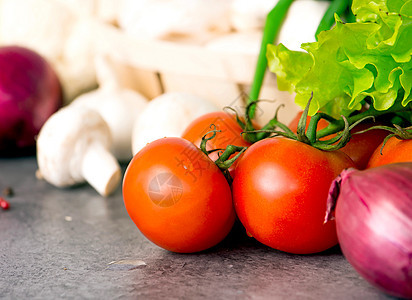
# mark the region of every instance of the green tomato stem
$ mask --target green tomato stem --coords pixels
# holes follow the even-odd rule
[[[310,145],[318,149],[326,151],[333,151],[338,150],[346,145],[349,141],[351,137],[350,130],[350,128],[348,120],[344,117],[342,117],[342,120],[344,124],[344,127],[341,133],[339,134],[334,138],[326,142],[318,140]],[[332,141],[337,142],[336,144],[330,142]]]
[[[276,128],[278,128],[284,132],[287,136],[294,137],[295,135],[293,131],[289,129],[289,127],[282,123],[283,122],[278,121],[278,116],[279,110],[285,105],[280,105],[276,110],[274,118],[273,118],[260,130],[254,131],[255,135],[255,140],[258,141],[267,137],[270,136],[271,132]]]
[[[233,164],[240,156],[242,153],[246,151],[247,147],[244,147],[232,145],[228,145],[225,150],[219,157],[215,162],[215,163],[220,170],[221,170],[230,186],[232,183],[233,179],[229,171],[229,169]],[[232,155],[237,152],[238,152],[234,157],[230,158],[231,154]]]
[[[316,141],[317,135],[316,133],[317,129],[317,125],[319,121],[321,118],[321,114],[315,114],[315,115],[311,117],[306,133],[306,135],[310,143],[314,143]]]
[[[408,108],[403,106],[400,101],[396,101],[389,109],[385,110],[377,110],[372,106],[367,110],[363,112],[354,115],[347,118],[349,123],[351,125],[363,119],[368,118],[376,118],[385,115],[400,112],[405,112]],[[342,130],[345,125],[343,120],[337,120],[333,119],[334,121],[329,124],[326,128],[322,129],[317,132],[317,139],[319,139],[338,132]],[[409,104],[409,110],[412,110],[411,106]]]
[[[221,170],[225,170],[229,169],[231,165],[235,162],[244,151],[246,151],[247,147],[244,147],[232,145],[228,145],[225,150],[219,157],[215,162],[215,163]],[[230,158],[231,154],[232,155],[237,152],[238,152],[234,157]]]
[[[207,155],[208,155],[215,150],[209,151],[207,149],[207,142],[212,139],[215,138],[217,132],[222,132],[219,130],[217,130],[215,125],[213,124],[210,125],[211,130],[205,134],[203,136],[199,147],[201,151]],[[211,134],[213,134],[209,137],[206,137]]]
[[[313,98],[313,92],[312,92],[310,97],[302,114],[299,120],[297,129],[297,133],[296,135],[298,140],[304,143],[308,144],[312,144],[310,139],[307,137],[306,132],[306,128],[308,113],[311,101]]]
[[[200,145],[200,150],[208,156],[212,153],[218,151],[222,153],[214,162],[218,168],[222,171],[229,184],[231,184],[232,180],[231,176],[228,170],[231,166],[240,156],[245,150],[246,152],[247,147],[236,146],[234,145],[229,145],[224,149],[219,149],[207,150],[207,142],[212,139],[216,137],[217,132],[222,132],[219,130],[217,130],[215,125],[211,123],[210,127],[212,130],[203,135]],[[231,158],[229,157],[238,152],[234,157]]]

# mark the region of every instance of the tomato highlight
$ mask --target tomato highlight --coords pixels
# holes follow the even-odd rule
[[[405,140],[399,139],[395,136],[391,136],[384,144],[383,142],[376,148],[374,152],[371,156],[369,161],[366,168],[371,168],[389,164],[400,162],[412,162],[412,139]]]
[[[353,161],[345,154],[339,151],[323,151],[297,141],[281,137],[275,137],[262,140],[249,147],[240,160],[236,169],[232,188],[235,207],[237,215],[247,231],[258,241],[272,248],[290,253],[305,254],[321,252],[337,244],[336,228],[334,223],[323,224],[329,187],[333,180],[343,169],[354,166]]]
[[[205,250],[216,245],[223,240],[230,231],[235,221],[235,216],[230,187],[225,177],[218,167],[198,148],[187,140],[180,138],[162,138],[149,144],[136,154],[127,168],[123,183],[123,196],[126,209],[131,218],[141,232],[151,241],[161,247],[170,251],[182,253],[190,253]]]

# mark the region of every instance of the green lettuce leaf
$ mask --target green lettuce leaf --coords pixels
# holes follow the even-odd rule
[[[356,23],[344,23],[335,15],[336,25],[333,29],[319,33],[318,42],[302,44],[301,48],[306,51],[291,51],[281,44],[268,46],[267,53],[269,69],[277,75],[278,89],[296,92],[295,102],[304,108],[313,91],[313,97],[309,111],[310,116],[321,110],[334,116],[347,115],[356,110],[361,109],[364,97],[370,97],[374,106],[377,110],[385,110],[391,107],[400,94],[402,98],[402,104],[406,106],[412,99],[411,89],[412,83],[412,0],[354,0],[352,9],[357,18]]]

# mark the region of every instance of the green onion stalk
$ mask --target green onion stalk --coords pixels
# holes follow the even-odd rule
[[[254,103],[258,100],[261,88],[267,68],[267,56],[266,58],[267,45],[274,42],[279,32],[291,4],[292,4],[293,0],[279,0],[273,9],[268,13],[264,27],[262,40],[254,75],[248,99],[248,104]],[[347,11],[350,11],[351,1],[345,0],[332,0],[328,8],[320,22],[315,34],[316,38],[320,31],[327,30],[331,28],[335,22],[334,15],[336,13],[340,15]],[[255,117],[255,107],[253,107],[249,110],[249,114],[247,117],[251,120]]]
[[[268,14],[264,28],[262,40],[255,71],[248,99],[245,117],[246,121],[241,123],[242,128],[247,132],[244,136],[245,139],[250,142],[255,142],[267,136],[270,133],[265,133],[266,130],[270,130],[280,125],[276,118],[264,126],[260,132],[253,132],[254,128],[252,122],[255,116],[256,106],[259,101],[259,96],[266,71],[268,63],[266,55],[267,46],[275,41],[276,38],[288,11],[293,0],[279,0],[275,6]],[[345,0],[332,0],[330,5],[323,17],[316,31],[316,36],[321,31],[329,29],[334,25],[334,14],[336,13],[340,15],[348,11],[350,11],[351,1]]]

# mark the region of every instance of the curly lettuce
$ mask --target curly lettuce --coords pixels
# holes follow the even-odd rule
[[[333,116],[347,115],[361,108],[365,98],[369,96],[376,110],[386,110],[392,106],[396,99],[400,99],[405,107],[412,99],[412,63],[411,59],[412,51],[412,0],[353,0],[352,10],[357,19],[355,23],[344,23],[335,15],[336,25],[331,30],[320,32],[317,42],[301,44],[301,48],[306,51],[291,51],[281,44],[277,45],[268,45],[267,54],[269,69],[277,75],[278,89],[296,93],[295,102],[304,109],[313,91],[313,96],[309,112],[310,116],[321,110]]]

